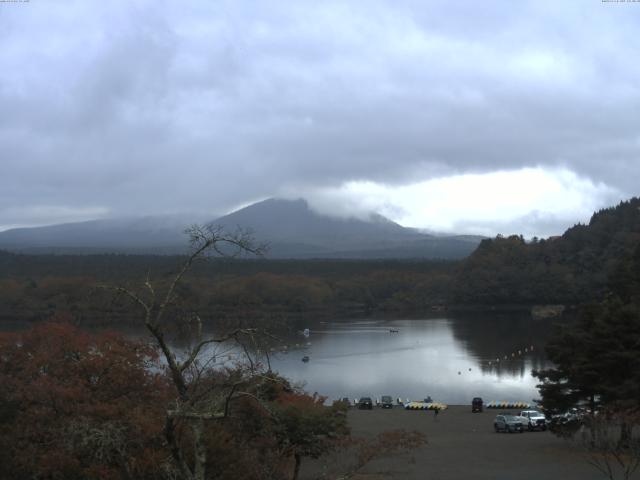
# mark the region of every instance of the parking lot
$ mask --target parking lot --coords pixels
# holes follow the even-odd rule
[[[419,430],[427,436],[427,444],[410,453],[375,460],[362,470],[363,475],[356,478],[374,480],[403,479],[452,480],[457,479],[527,479],[598,480],[606,478],[585,461],[585,457],[566,442],[547,431],[516,433],[494,433],[493,418],[504,410],[485,410],[481,413],[472,413],[470,406],[451,406],[436,417],[432,411],[409,411],[399,407],[387,410],[376,408],[369,410],[349,409],[349,419],[353,435],[371,438],[384,431],[402,428]],[[303,465],[302,478],[308,479],[317,478],[322,469],[322,461],[305,461]]]

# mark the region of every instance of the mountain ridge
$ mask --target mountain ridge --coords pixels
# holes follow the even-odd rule
[[[379,214],[372,213],[368,221],[356,218],[340,218],[320,214],[311,209],[305,199],[289,200],[270,198],[250,205],[218,218],[210,223],[220,225],[230,231],[240,228],[251,230],[257,241],[270,243],[269,258],[437,258],[449,259],[461,258],[470,254],[481,239],[459,238],[455,236],[433,236],[400,225]],[[178,254],[187,252],[186,237],[181,232],[189,225],[185,220],[180,227],[175,220],[168,222],[165,217],[141,217],[130,219],[112,219],[60,224],[43,227],[11,229],[0,233],[0,248],[27,253],[145,253]]]

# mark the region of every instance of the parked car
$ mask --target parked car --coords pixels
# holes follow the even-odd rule
[[[524,427],[523,423],[520,418],[512,415],[497,415],[494,421],[494,428],[497,433],[501,431],[511,433],[517,432],[524,433]]]
[[[363,397],[359,399],[358,404],[358,408],[361,409],[373,409],[373,403],[371,398],[369,397]]]
[[[391,396],[387,395],[383,395],[381,398],[381,402],[380,404],[381,408],[385,409],[386,408],[390,409],[393,408],[393,400]]]
[[[573,408],[571,411],[561,414],[553,415],[550,420],[548,427],[554,434],[562,436],[572,436],[574,432],[578,430],[584,423],[585,417],[583,413]]]
[[[520,412],[520,416],[527,419],[526,427],[531,431],[538,429],[544,432],[547,428],[546,417],[541,412],[534,410],[526,410]]]
[[[483,402],[482,398],[478,397],[474,397],[472,400],[472,413],[481,412],[483,411]]]

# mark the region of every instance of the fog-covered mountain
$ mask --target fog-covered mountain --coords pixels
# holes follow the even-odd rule
[[[424,234],[415,229],[406,228],[378,214],[372,214],[367,220],[324,216],[313,211],[304,200],[267,199],[220,218],[215,222],[231,230],[237,227],[247,227],[252,230],[255,238],[270,242],[270,256],[308,258],[314,257],[335,258],[460,258],[472,253],[482,237],[443,237]]]
[[[460,258],[472,253],[482,237],[459,236],[436,236],[422,233],[417,230],[404,227],[380,215],[373,214],[366,220],[351,218],[337,218],[321,215],[312,210],[304,200],[269,199],[254,204],[217,219],[211,223],[223,225],[229,232],[239,228],[251,230],[256,241],[269,243],[270,247],[267,256],[273,258]],[[183,217],[144,217],[139,218],[100,220],[43,227],[14,229],[0,233],[0,248],[31,253],[87,253],[110,252],[178,254],[185,251],[187,239],[182,232],[193,220],[187,220]]]
[[[186,237],[183,232],[186,226],[194,222],[179,216],[149,216],[114,219],[104,219],[39,227],[11,229],[0,233],[0,248],[28,253],[102,253],[106,252],[123,253],[148,253],[171,254],[185,251]]]

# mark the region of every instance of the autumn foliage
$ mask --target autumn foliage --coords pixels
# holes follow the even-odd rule
[[[0,334],[0,450],[1,454],[0,471],[2,478],[99,478],[103,479],[130,478],[155,478],[166,456],[162,443],[163,418],[168,394],[167,382],[158,368],[153,369],[157,356],[155,350],[140,342],[130,341],[115,333],[91,335],[65,323],[54,322],[38,326],[26,332]]]
[[[0,478],[69,479],[134,479],[181,478],[170,453],[164,429],[168,412],[176,400],[176,392],[166,369],[158,361],[157,349],[143,342],[129,340],[116,333],[90,334],[58,319],[26,331],[0,334]],[[294,479],[304,457],[316,458],[341,444],[336,441],[348,434],[344,406],[325,407],[322,397],[307,395],[273,372],[251,373],[239,368],[210,370],[198,378],[197,392],[203,395],[220,396],[228,384],[241,385],[239,395],[234,396],[224,417],[206,422],[205,437],[208,454],[207,478],[226,479]],[[178,421],[176,433],[178,445],[189,460],[193,455],[189,421]]]

